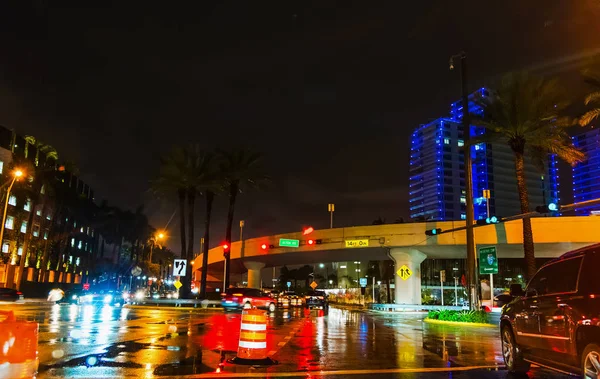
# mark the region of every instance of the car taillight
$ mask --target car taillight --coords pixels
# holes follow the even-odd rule
[[[231,296],[240,297],[244,295],[240,293],[236,293]]]
[[[322,296],[318,296],[318,299],[322,300],[325,298]]]
[[[18,290],[16,294],[19,295],[23,295],[23,293],[19,291]]]

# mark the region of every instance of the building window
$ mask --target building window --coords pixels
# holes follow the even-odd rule
[[[0,174],[4,173],[3,172],[3,161],[0,161]]]
[[[80,264],[80,258],[78,257],[77,256],[76,263],[75,262],[76,266],[79,266]]]
[[[41,216],[42,214],[42,209],[40,208],[41,209],[37,209],[36,212],[36,216]]]
[[[73,237],[71,240],[71,247],[74,247],[75,245],[75,240]]]
[[[34,237],[39,237],[40,231],[40,226],[38,225],[34,225],[32,233]]]
[[[45,185],[42,185],[41,189],[40,190],[40,194],[45,194]]]
[[[94,237],[94,231],[92,228],[91,233],[91,237]]]
[[[466,214],[462,213],[464,214],[461,214],[461,220],[466,220]]]
[[[13,216],[7,216],[5,224],[5,228],[10,230],[14,229],[14,225],[15,219]]]
[[[9,204],[13,206],[16,206],[17,202],[16,196],[12,195],[10,195],[9,200]]]
[[[445,145],[449,145],[450,143],[450,138],[444,138],[444,143]]]
[[[20,232],[22,233],[26,233],[27,231],[27,221],[22,221],[21,227],[20,228]]]
[[[50,231],[46,230],[44,232],[44,240],[47,240],[48,238],[49,232]]]
[[[10,244],[8,242],[4,242],[2,246],[2,252],[4,253],[8,253],[10,248]]]
[[[82,249],[82,241],[79,241],[78,244],[78,249]]]
[[[80,233],[84,233],[84,227],[81,227],[80,229]]]
[[[464,145],[464,140],[458,140],[457,144],[459,148],[460,147],[463,147]]]
[[[23,246],[19,246],[17,252],[18,256],[21,256],[23,252]]]
[[[49,212],[46,217],[47,220],[51,220],[52,218],[51,212]]]
[[[28,198],[24,205],[23,209],[28,212],[32,211],[31,210],[32,203],[31,199]]]

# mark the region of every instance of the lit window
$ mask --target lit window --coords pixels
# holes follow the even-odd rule
[[[78,244],[78,249],[82,249],[82,241],[79,241]]]
[[[344,265],[340,266],[341,269],[345,269],[346,267],[346,265]]]
[[[14,224],[15,218],[12,216],[7,216],[5,224],[5,228],[10,230],[14,229]]]
[[[91,233],[91,237],[94,237],[94,231],[92,228]]]
[[[16,206],[17,200],[15,196],[13,195],[12,194],[9,198],[9,204],[13,206]]]
[[[9,251],[10,246],[8,242],[4,242],[6,243],[3,243],[2,248],[2,252],[4,253],[8,253]]]
[[[49,212],[46,217],[47,220],[51,220],[52,218],[51,212]]]
[[[45,185],[42,185],[41,189],[40,190],[40,194],[45,194]]]
[[[86,241],[85,245],[85,249],[83,250],[88,251],[89,251],[88,248],[88,244]]]
[[[84,227],[81,227],[80,229],[80,233],[84,233]]]
[[[32,233],[34,237],[39,237],[40,231],[40,226],[38,225],[34,225]]]
[[[69,256],[68,262],[70,263],[68,264],[72,264],[73,260],[73,256]]]
[[[74,247],[75,245],[75,240],[73,237],[71,240],[71,247]]]
[[[460,147],[464,146],[464,140],[458,140],[457,145]]]
[[[27,199],[27,200],[24,205],[23,209],[28,212],[32,211],[31,210],[32,203],[31,199]]]
[[[461,220],[466,220],[466,214],[461,214]]]
[[[444,138],[444,143],[445,145],[449,145],[450,143],[450,139],[448,138]]]
[[[461,203],[465,204],[466,202],[466,198],[463,196],[461,196],[460,200],[460,204]]]
[[[41,209],[42,208],[36,210],[36,216],[40,216],[42,215],[42,211]]]
[[[78,267],[80,264],[80,258],[78,257],[77,256],[76,263],[75,263]]]
[[[44,240],[47,240],[48,238],[49,233],[48,230],[45,230],[44,233]]]
[[[19,246],[17,252],[19,257],[20,256],[21,256],[23,252],[23,247],[21,246]]]
[[[90,235],[90,228],[88,225],[86,232],[87,235]]]
[[[0,174],[4,173],[3,172],[3,163],[4,162],[0,161]]]
[[[26,233],[27,231],[27,221],[22,221],[21,227],[20,228],[20,232],[22,233]]]
[[[73,223],[73,228],[76,228],[77,227],[77,223],[75,220]]]

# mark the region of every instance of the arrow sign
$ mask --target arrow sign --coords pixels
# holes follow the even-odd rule
[[[408,266],[404,265],[400,267],[401,268],[397,271],[397,275],[403,280],[406,281],[412,274],[412,272]]]
[[[183,259],[176,259],[174,260],[173,271],[173,276],[185,276],[186,274],[187,260]]]

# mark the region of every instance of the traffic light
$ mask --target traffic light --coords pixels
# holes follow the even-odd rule
[[[226,257],[228,257],[230,253],[230,246],[226,243],[225,242],[222,246],[223,250],[223,255]]]
[[[491,216],[485,219],[481,219],[476,221],[476,224],[481,226],[482,225],[486,225],[495,224],[499,222],[498,218],[495,216]]]
[[[307,244],[310,245],[314,245],[315,241],[313,239],[309,239],[308,241],[307,239]]]
[[[557,204],[555,203],[550,203],[547,205],[538,206],[534,209],[539,213],[546,213],[555,212],[559,210],[559,208]]]
[[[268,246],[266,244],[262,244],[261,247],[262,250],[267,250]]]
[[[441,228],[435,228],[437,229],[426,230],[425,234],[428,236],[434,236],[439,234],[443,231],[442,230]]]

